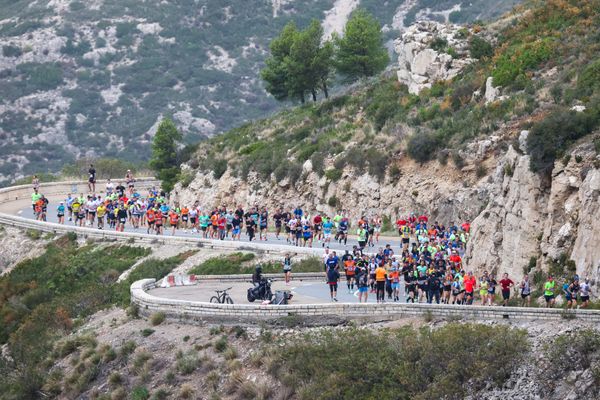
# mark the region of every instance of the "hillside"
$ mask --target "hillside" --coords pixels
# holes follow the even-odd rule
[[[476,323],[448,318],[416,317],[364,325],[351,323],[333,327],[306,327],[302,319],[292,315],[273,324],[221,325],[207,322],[197,325],[184,325],[158,312],[145,319],[139,317],[139,309],[129,305],[129,285],[136,280],[148,277],[161,278],[171,271],[186,272],[194,266],[224,265],[232,255],[208,260],[219,251],[155,244],[151,246],[79,239],[73,234],[58,237],[49,234],[34,236],[34,231],[20,232],[12,228],[0,233],[0,239],[16,243],[27,235],[39,252],[35,255],[24,256],[11,271],[0,276],[0,315],[4,323],[0,327],[0,396],[3,400],[58,399],[146,400],[181,399],[276,399],[432,398],[533,399],[597,399],[600,389],[597,374],[600,367],[600,332],[592,322],[581,319],[574,324],[565,312],[565,322],[505,320]],[[367,368],[355,368],[364,362]],[[324,367],[330,374],[319,373]]]
[[[452,79],[438,83],[414,96],[393,77],[382,77],[350,89],[346,94],[325,102],[284,111],[268,119],[252,122],[201,144],[200,150],[185,167],[178,191],[183,202],[199,199],[204,206],[259,202],[273,208],[283,204],[288,207],[300,205],[309,210],[332,214],[342,208],[353,220],[364,214],[381,213],[388,222],[411,211],[426,212],[446,223],[464,219],[474,220],[472,238],[466,255],[472,269],[506,270],[519,277],[528,265],[548,271],[552,266],[564,270],[566,261],[573,259],[578,273],[598,280],[596,247],[587,245],[600,234],[593,222],[600,212],[596,204],[600,178],[597,131],[600,119],[598,95],[599,36],[599,1],[559,1],[535,2],[488,26],[473,25],[461,32],[472,53],[475,37],[493,44],[488,56],[481,55]]]
[[[115,157],[137,162],[147,160],[150,142],[160,116],[172,115],[188,143],[225,131],[246,121],[265,116],[281,106],[266,94],[258,77],[258,72],[267,54],[269,42],[290,19],[304,27],[313,17],[321,21],[328,32],[341,29],[350,12],[359,5],[379,17],[389,39],[397,37],[408,13],[424,18],[439,18],[439,8],[431,8],[430,1],[389,0],[385,2],[373,1],[322,0],[300,1],[283,0],[173,1],[134,1],[96,0],[89,2],[65,0],[0,0],[0,139],[3,145],[0,151],[0,184],[28,174],[59,171],[64,164],[83,157]],[[476,1],[464,6],[454,17],[462,21],[491,17],[511,7],[516,1],[506,0],[492,6],[484,1]],[[456,9],[457,0],[444,1],[442,9]]]

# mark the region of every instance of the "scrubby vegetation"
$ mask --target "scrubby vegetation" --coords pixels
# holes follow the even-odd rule
[[[488,385],[500,386],[523,360],[529,348],[525,332],[505,327],[462,324],[450,324],[438,330],[406,328],[375,333],[365,329],[352,329],[308,335],[290,341],[279,349],[272,350],[268,367],[269,372],[287,387],[291,393],[301,399],[332,399],[347,398],[416,399],[440,398],[459,399]]]
[[[598,2],[553,0],[548,2],[532,2],[514,12],[518,17],[499,32],[499,38],[494,44],[478,35],[464,33],[476,62],[451,81],[438,83],[418,96],[412,95],[395,78],[379,77],[356,86],[344,94],[323,102],[284,111],[268,119],[252,122],[206,142],[192,158],[191,165],[220,176],[225,172],[246,179],[252,173],[262,180],[281,182],[287,178],[292,185],[302,177],[302,164],[307,160],[311,161],[315,172],[331,181],[339,180],[345,167],[360,173],[367,172],[381,181],[391,174],[394,161],[405,154],[419,162],[435,160],[445,161],[450,153],[456,157],[455,168],[462,168],[464,159],[458,160],[459,151],[476,138],[496,132],[503,125],[523,125],[525,129],[531,127],[527,151],[532,155],[532,170],[545,172],[574,141],[588,134],[596,128],[598,115],[594,94],[598,86],[598,42],[588,28],[600,19]],[[548,85],[542,73],[554,67],[560,72],[553,79],[551,94],[558,105],[556,110],[542,109],[540,101]],[[486,105],[481,95],[485,90],[486,78],[491,75],[495,85],[501,85],[508,98]],[[582,103],[589,107],[581,116],[569,110],[573,105]],[[537,117],[530,121],[530,115],[548,115],[548,121]],[[227,160],[227,165],[216,164],[215,160]],[[473,32],[486,28],[475,24]]]
[[[0,318],[4,321],[0,325],[0,343],[6,344],[11,358],[0,358],[0,387],[5,398],[34,398],[46,379],[43,361],[52,350],[54,341],[72,330],[75,319],[87,316],[113,303],[117,287],[115,283],[120,273],[129,267],[138,259],[148,254],[148,249],[116,245],[99,248],[93,245],[78,246],[74,235],[67,235],[50,243],[42,256],[24,261],[8,274],[0,277]]]
[[[207,260],[191,269],[189,273],[201,275],[216,275],[239,274],[252,274],[257,263],[255,260],[256,256],[252,253],[233,253],[224,256],[214,257]],[[311,257],[293,261],[293,272],[319,272],[323,270],[322,263],[318,257]],[[274,261],[261,262],[263,273],[278,273],[282,272],[282,264]]]

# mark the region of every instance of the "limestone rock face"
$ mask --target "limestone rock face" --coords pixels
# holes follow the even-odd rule
[[[459,34],[462,27],[450,24],[443,24],[432,21],[421,21],[409,27],[395,43],[395,49],[398,55],[399,68],[397,72],[399,81],[407,85],[410,93],[417,94],[424,88],[429,88],[434,82],[453,78],[467,65],[474,61],[468,55],[468,41]],[[453,49],[453,56],[442,50],[435,50],[431,46],[436,39],[440,39],[446,42],[448,49]]]
[[[493,182],[490,193],[488,206],[475,218],[472,224],[471,240],[468,246],[466,257],[468,261],[469,268],[476,270],[484,270],[500,272],[508,272],[513,276],[522,276],[522,268],[529,261],[530,257],[538,255],[539,249],[538,237],[543,220],[543,194],[538,176],[529,171],[529,156],[518,154],[511,146],[507,153],[498,163],[492,176]],[[512,169],[512,176],[505,172]]]
[[[317,212],[330,215],[342,211],[354,222],[363,215],[370,217],[378,214],[394,221],[397,217],[413,212],[430,214],[432,220],[447,224],[471,220],[471,237],[464,257],[466,268],[477,273],[487,270],[500,274],[507,271],[514,280],[523,277],[523,268],[533,256],[537,258],[537,267],[547,270],[551,261],[564,254],[575,261],[578,275],[591,278],[592,285],[600,284],[600,202],[600,171],[597,167],[598,159],[591,145],[583,144],[572,150],[572,155],[567,164],[562,160],[557,161],[549,184],[529,169],[529,156],[523,153],[528,133],[524,130],[515,136],[520,150],[509,146],[506,152],[496,151],[505,143],[500,136],[490,136],[469,144],[461,154],[466,165],[460,170],[450,163],[443,165],[436,161],[420,165],[403,156],[396,165],[400,171],[397,178],[386,177],[380,181],[368,174],[346,167],[337,181],[332,181],[314,171],[310,162],[304,163],[302,175],[294,182],[286,178],[278,182],[273,174],[270,179],[261,179],[251,172],[246,180],[233,176],[229,170],[217,181],[210,172],[196,172],[196,177],[187,188],[176,187],[180,201],[185,204],[199,203],[204,209],[223,204],[229,207],[241,204],[247,207],[256,204],[272,210],[282,206],[288,208],[299,206],[312,216]],[[334,159],[328,158],[324,163],[324,170],[334,168]],[[477,177],[474,171],[482,165],[487,172],[485,176]],[[342,203],[343,209],[339,210],[329,204]]]

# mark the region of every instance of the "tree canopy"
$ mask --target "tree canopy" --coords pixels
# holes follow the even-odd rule
[[[364,10],[360,9],[352,13],[345,27],[343,37],[334,40],[336,46],[335,57],[335,64],[337,72],[344,77],[345,81],[354,81],[366,77],[372,76],[384,70],[389,61],[389,56],[387,51],[383,44],[383,38],[380,25],[374,17]]]
[[[266,90],[279,100],[292,100],[297,99],[304,103],[306,94],[311,94],[314,101],[321,90],[327,98],[328,92],[327,86],[332,67],[333,46],[331,42],[323,42],[323,30],[318,20],[313,20],[305,30],[299,30],[293,22],[288,23],[278,37],[274,38],[270,45],[271,55],[266,61],[266,66],[261,72],[261,76],[266,85]]]
[[[168,192],[171,191],[179,176],[180,170],[177,153],[177,142],[182,140],[182,136],[171,119],[166,118],[161,121],[154,137],[152,145],[152,156],[150,162],[150,166],[157,174],[157,178],[161,180],[163,190]]]

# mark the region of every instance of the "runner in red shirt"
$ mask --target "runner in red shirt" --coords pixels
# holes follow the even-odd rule
[[[514,286],[514,282],[508,277],[508,273],[504,273],[503,278],[500,282],[503,300],[503,306],[507,306],[510,296],[510,288]]]
[[[468,272],[466,276],[464,278],[463,283],[465,291],[466,299],[466,304],[472,305],[474,297],[474,292],[476,285],[476,279],[472,273],[473,272]]]
[[[469,233],[470,229],[470,223],[469,221],[465,221],[461,226],[462,230],[466,233]]]
[[[218,234],[220,240],[224,240],[226,232],[226,219],[225,214],[221,213],[218,218],[217,220],[217,224]]]
[[[317,240],[320,241],[323,239],[323,234],[322,225],[323,221],[321,216],[319,215],[321,214],[317,214],[313,219],[313,227],[314,231],[317,236]]]
[[[398,231],[399,235],[403,234],[402,233],[402,227],[406,226],[408,223],[408,221],[407,220],[403,218],[399,218],[396,222],[396,224]]]

